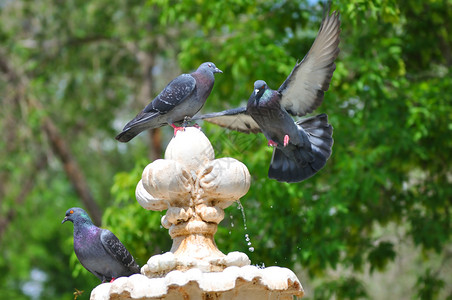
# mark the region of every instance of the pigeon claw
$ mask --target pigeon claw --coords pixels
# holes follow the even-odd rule
[[[184,120],[182,124],[183,127],[187,127],[188,125],[191,121],[191,117],[187,116],[186,117],[185,115]]]
[[[269,140],[268,142],[268,146],[273,147],[277,147],[277,143],[272,140]]]
[[[177,132],[180,131],[185,131],[185,127],[177,127],[176,125],[172,124],[170,124],[171,128],[172,126],[174,130],[174,136],[176,136]]]
[[[194,127],[200,130],[201,130],[201,126],[200,126],[196,123],[192,126]]]
[[[110,282],[111,283],[117,278],[115,278],[113,277]]]
[[[284,146],[285,148],[288,144],[289,142],[289,137],[290,136],[286,135],[284,137]]]

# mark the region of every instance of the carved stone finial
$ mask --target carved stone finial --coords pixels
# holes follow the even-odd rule
[[[166,215],[162,217],[162,225],[168,229],[173,241],[171,252],[152,256],[142,268],[140,274],[118,278],[114,282],[101,284],[92,291],[90,300],[123,299],[144,299],[148,300],[161,299],[231,299],[236,300],[243,299],[256,300],[265,299],[280,300],[303,296],[304,291],[295,274],[288,269],[277,267],[262,268],[250,265],[250,259],[242,252],[232,252],[225,255],[217,248],[214,238],[218,223],[224,218],[224,209],[246,194],[250,186],[250,175],[245,165],[232,158],[215,159],[213,149],[209,141],[201,131],[195,128],[187,128],[182,132],[178,132],[167,147],[165,158],[154,161],[146,167],[136,189],[137,200],[145,209],[158,211],[167,210]]]
[[[204,271],[221,271],[225,268],[233,265],[238,266],[249,265],[250,261],[245,254],[236,252],[226,256],[217,248],[214,238],[218,225],[224,217],[224,209],[247,193],[250,186],[250,174],[244,164],[232,158],[225,158],[215,159],[212,144],[198,128],[188,127],[172,139],[165,152],[165,159],[160,159],[153,162],[144,169],[142,179],[137,185],[136,194],[137,200],[145,209],[154,210],[167,210],[166,214],[162,219],[162,225],[169,230],[173,243],[170,254],[152,257],[141,271],[149,277],[156,277],[173,270],[186,270],[196,267]],[[175,260],[175,263],[168,264],[168,260]]]

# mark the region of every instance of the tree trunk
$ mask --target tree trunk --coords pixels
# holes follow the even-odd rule
[[[142,67],[142,76],[141,85],[138,97],[138,101],[142,107],[146,106],[152,99],[153,91],[153,77],[152,70],[155,63],[154,54],[136,50],[136,56]],[[149,157],[152,161],[160,158],[162,152],[161,137],[161,133],[160,128],[149,129],[148,132],[150,144],[149,147]]]
[[[100,226],[102,216],[101,211],[94,199],[91,193],[85,177],[77,162],[74,158],[69,148],[68,144],[64,141],[55,125],[47,116],[43,121],[42,126],[49,140],[51,148],[55,154],[62,162],[65,172],[83,203],[88,211],[95,225]]]

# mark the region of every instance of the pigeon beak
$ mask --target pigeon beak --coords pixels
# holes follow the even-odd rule
[[[62,220],[61,224],[66,223],[64,222],[68,221],[67,216]]]
[[[257,93],[258,95],[259,89],[255,89],[254,92],[257,96]]]
[[[219,69],[220,68],[215,68],[214,74],[215,73],[222,73],[224,72]]]

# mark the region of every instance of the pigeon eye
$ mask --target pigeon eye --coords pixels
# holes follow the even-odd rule
[[[69,214],[73,214],[75,212],[72,210],[70,210]]]

